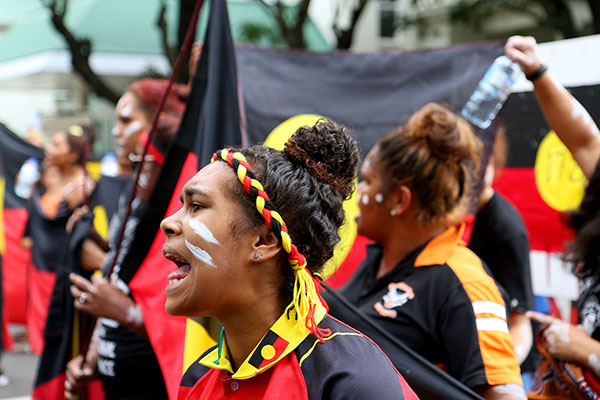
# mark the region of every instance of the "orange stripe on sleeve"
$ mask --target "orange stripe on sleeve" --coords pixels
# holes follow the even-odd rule
[[[519,366],[515,356],[512,339],[508,330],[506,319],[505,305],[500,292],[494,281],[484,270],[480,259],[466,247],[456,246],[454,251],[448,258],[446,262],[461,282],[465,291],[473,305],[473,310],[477,325],[480,350],[485,370],[486,377],[489,385],[495,385],[513,383],[522,385]]]

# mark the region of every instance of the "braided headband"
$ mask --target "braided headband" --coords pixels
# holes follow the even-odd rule
[[[321,289],[319,281],[313,277],[307,267],[306,259],[292,242],[286,225],[281,216],[276,210],[268,195],[261,184],[256,178],[254,171],[242,153],[233,151],[230,147],[213,153],[211,161],[221,160],[227,162],[236,172],[238,178],[251,198],[255,200],[255,204],[257,209],[276,236],[281,241],[283,249],[288,253],[288,261],[294,272],[295,281],[292,301],[286,309],[286,314],[293,310],[296,312],[297,319],[299,326],[304,320],[304,327],[316,336],[321,341],[332,332],[328,329],[322,329],[318,327],[314,319],[316,305],[319,303],[327,307],[318,290]]]

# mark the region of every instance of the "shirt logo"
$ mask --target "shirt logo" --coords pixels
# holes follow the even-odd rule
[[[388,286],[388,293],[382,297],[383,302],[378,302],[374,304],[374,309],[382,316],[390,318],[397,318],[397,312],[394,308],[402,306],[415,297],[413,288],[404,282],[400,282],[398,283],[390,283]]]

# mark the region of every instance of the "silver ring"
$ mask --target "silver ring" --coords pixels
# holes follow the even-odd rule
[[[83,292],[78,299],[78,300],[81,304],[85,304],[87,300],[88,296],[88,294],[87,292]]]

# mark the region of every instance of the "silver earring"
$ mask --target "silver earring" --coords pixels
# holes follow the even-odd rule
[[[259,258],[259,254],[257,253],[253,253],[253,259],[255,259],[255,260]]]
[[[390,212],[391,217],[392,216],[395,216],[397,213],[398,212],[394,209],[393,208]]]

